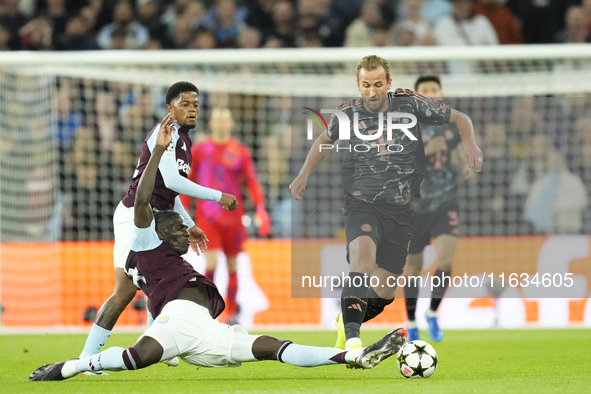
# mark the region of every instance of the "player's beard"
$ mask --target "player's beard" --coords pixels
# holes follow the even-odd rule
[[[373,112],[379,112],[385,103],[386,97],[368,97],[364,98],[364,103],[367,109]],[[372,99],[378,99],[375,101],[371,101],[369,100],[374,100]]]

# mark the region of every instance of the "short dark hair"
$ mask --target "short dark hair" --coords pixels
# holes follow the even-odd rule
[[[420,76],[415,83],[415,85],[414,90],[417,91],[419,87],[422,83],[431,82],[436,82],[441,89],[441,82],[439,77],[434,75],[423,75],[425,76]]]
[[[166,93],[166,104],[168,105],[182,93],[187,92],[196,92],[198,95],[199,93],[198,89],[193,83],[181,81],[175,83],[169,87]]]
[[[177,217],[178,213],[172,210],[164,210],[155,212],[154,211],[155,229],[157,231],[158,231],[161,225],[164,223]]]

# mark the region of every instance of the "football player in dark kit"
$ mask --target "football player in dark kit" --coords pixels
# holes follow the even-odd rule
[[[435,281],[430,306],[427,312],[428,331],[431,339],[438,342],[444,338],[437,321],[436,313],[449,283],[450,278],[453,257],[459,233],[458,226],[457,178],[459,173],[464,181],[471,179],[474,173],[464,161],[459,150],[461,138],[456,127],[445,125],[438,126],[420,125],[427,160],[427,170],[420,188],[421,198],[412,202],[414,213],[414,230],[409,247],[406,272],[405,300],[408,317],[407,327],[410,340],[420,340],[415,315],[418,293],[417,282],[407,278],[420,276],[423,264],[423,251],[433,236],[438,259],[438,268],[434,275],[440,281]],[[436,76],[422,76],[415,82],[415,90],[427,97],[438,99],[443,98],[440,79]]]
[[[166,102],[169,113],[175,120],[172,126],[177,131],[173,135],[172,143],[168,148],[172,154],[160,163],[156,177],[155,186],[150,199],[152,207],[158,210],[174,210],[180,214],[188,226],[193,249],[198,253],[197,242],[204,249],[206,239],[204,235],[184,209],[179,197],[179,193],[197,198],[219,202],[225,209],[234,210],[238,205],[235,197],[217,190],[203,187],[187,179],[192,161],[191,151],[192,143],[189,134],[190,129],[194,128],[200,110],[198,88],[190,82],[177,82],[169,87],[166,93]],[[140,177],[149,160],[156,141],[159,125],[156,125],[145,139],[135,172],[127,194],[118,205],[113,217],[115,240],[113,253],[116,278],[116,284],[112,295],[107,299],[98,312],[80,356],[82,358],[98,353],[109,337],[112,329],[121,314],[137,293],[138,289],[127,276],[124,269],[132,241],[134,213],[134,201]],[[165,361],[170,365],[178,364],[178,360]],[[152,321],[152,315],[148,312],[148,326]]]
[[[81,359],[68,360],[42,366],[30,375],[29,380],[36,381],[64,380],[82,372],[108,370],[114,371],[139,369],[178,356],[189,364],[207,367],[222,367],[239,366],[244,362],[274,360],[302,367],[338,364],[349,364],[359,368],[369,369],[397,352],[405,342],[406,332],[403,328],[394,330],[373,345],[363,349],[344,351],[333,348],[305,346],[263,335],[251,335],[239,325],[229,326],[214,319],[221,314],[225,307],[223,299],[212,281],[194,270],[181,256],[187,252],[190,244],[188,228],[179,213],[168,210],[154,213],[150,202],[161,157],[174,154],[167,149],[172,139],[171,116],[167,115],[160,127],[158,138],[151,157],[142,175],[136,192],[134,209],[135,227],[131,250],[125,269],[141,287],[151,301],[150,309],[156,320],[131,348],[112,347],[95,355]]]
[[[458,128],[463,141],[466,160],[473,169],[479,172],[482,164],[482,153],[475,143],[472,122],[468,116],[451,108],[443,102],[425,97],[410,90],[400,89],[390,92],[391,82],[389,61],[372,54],[363,58],[357,65],[357,85],[362,98],[347,102],[338,107],[349,119],[351,151],[345,149],[341,172],[342,184],[345,197],[345,222],[348,260],[350,264],[349,281],[345,277],[341,299],[341,313],[336,318],[338,331],[337,348],[352,349],[361,348],[360,331],[361,324],[379,315],[387,305],[393,302],[397,278],[402,274],[406,261],[408,246],[413,230],[413,211],[410,203],[411,197],[419,194],[419,186],[426,168],[424,150],[419,128],[411,125],[413,117],[421,123],[434,125],[455,124]],[[321,134],[314,143],[299,174],[290,186],[292,196],[297,200],[301,200],[309,175],[331,150],[320,148],[331,145],[339,138],[339,126],[342,122],[333,116],[326,132]],[[388,124],[392,119],[398,128],[391,131],[392,140],[385,141]],[[369,287],[369,277],[376,277],[380,283],[374,287]],[[367,140],[372,135],[383,131],[378,141]],[[389,121],[387,114],[393,112],[404,113],[411,116],[393,115]],[[359,138],[355,133],[356,129],[365,139]],[[383,113],[381,125],[378,113]]]

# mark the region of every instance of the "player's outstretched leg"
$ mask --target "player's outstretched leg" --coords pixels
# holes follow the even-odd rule
[[[398,329],[389,333],[383,338],[369,347],[345,351],[339,349],[324,347],[305,346],[267,336],[257,337],[252,346],[252,353],[256,360],[274,360],[300,367],[314,367],[323,365],[342,364],[348,364],[358,368],[369,369],[374,367],[383,360],[398,352],[399,348],[404,344],[407,332],[403,329]],[[253,360],[245,359],[236,361],[244,362]]]
[[[105,370],[116,371],[141,369],[158,362],[163,354],[163,348],[156,340],[150,337],[142,337],[138,343],[129,349],[125,349],[120,347],[112,347],[92,356],[80,359],[73,359],[44,365],[33,372],[28,379],[31,381],[54,381],[68,379],[73,377],[80,373],[101,371]]]
[[[116,284],[113,293],[100,309],[88,335],[85,345],[81,353],[80,358],[85,358],[97,354],[104,345],[111,334],[111,331],[122,312],[133,299],[137,292],[137,288],[127,276],[122,268],[115,268],[116,274]],[[95,373],[89,372],[89,374],[100,375],[106,375],[106,373]]]

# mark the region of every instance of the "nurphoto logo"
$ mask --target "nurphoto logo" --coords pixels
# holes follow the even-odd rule
[[[416,116],[410,113],[398,112],[387,112],[385,117],[383,111],[376,114],[378,118],[378,126],[377,130],[371,130],[367,135],[360,133],[359,113],[355,112],[353,115],[353,128],[354,135],[363,143],[342,147],[336,146],[337,151],[342,150],[360,152],[367,152],[371,149],[376,148],[379,155],[381,146],[382,148],[381,154],[396,153],[403,151],[403,146],[399,144],[394,144],[392,135],[394,130],[401,130],[411,141],[416,141],[417,139],[410,130],[417,124],[417,120]],[[303,107],[306,111],[302,112],[311,117],[307,121],[307,140],[313,140],[313,124],[315,120],[322,130],[328,131],[328,125],[322,114],[326,113],[334,115],[338,123],[338,140],[351,140],[351,121],[346,113],[340,110],[334,109],[320,109],[320,112],[308,107]],[[319,151],[334,149],[336,145],[330,144],[320,144]],[[388,143],[386,144],[384,140],[384,116],[386,119],[386,138]],[[404,119],[407,123],[402,123]],[[368,143],[365,141],[373,141]]]

